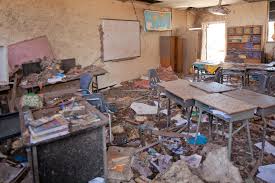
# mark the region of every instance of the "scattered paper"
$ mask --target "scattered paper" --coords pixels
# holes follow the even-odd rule
[[[201,159],[202,161],[202,156],[201,156],[197,154],[194,154],[190,156],[180,156],[182,160],[183,160],[192,168],[198,168],[200,165]]]
[[[187,120],[182,118],[181,115],[182,114],[177,114],[177,115],[171,118],[171,120],[173,120],[178,121],[174,124],[177,126],[179,126],[187,124],[189,122]]]
[[[158,106],[156,105],[157,106],[152,106],[142,103],[133,102],[130,107],[135,111],[137,115],[150,115],[157,114]]]
[[[273,154],[271,155],[275,156],[275,146],[274,146],[267,141],[265,141],[265,146],[264,151],[269,154]],[[260,143],[257,143],[254,145],[260,149],[262,149],[262,142],[258,142]]]
[[[261,166],[258,168],[259,174],[258,172],[257,177],[267,182],[268,183],[274,183],[275,181],[275,164],[269,164],[271,165]]]

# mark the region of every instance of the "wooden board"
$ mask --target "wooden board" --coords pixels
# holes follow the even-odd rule
[[[201,90],[191,86],[188,81],[184,80],[174,80],[176,81],[171,81],[163,83],[158,84],[166,89],[165,90],[171,93],[184,100],[189,100],[194,99],[195,96],[199,96],[206,95],[207,93]]]
[[[221,111],[226,113],[226,114],[230,115],[246,111],[256,109],[257,107],[257,106],[249,104],[243,101],[218,93],[216,93],[212,94],[199,96],[195,96],[194,99],[213,108]]]
[[[54,54],[51,47],[49,42],[46,36],[43,36],[29,40],[27,40],[13,44],[8,46],[8,59],[9,65],[11,70],[13,70],[16,65],[20,65],[23,63],[40,58],[47,57],[48,59],[52,59],[54,58]]]
[[[219,93],[229,91],[236,90],[236,88],[231,87],[215,82],[192,82],[194,83],[190,83],[190,85],[200,89],[209,93]]]
[[[256,105],[258,107],[264,109],[266,108],[275,106],[275,97],[273,97],[266,95],[257,93],[249,90],[241,89],[242,90],[237,90],[223,93],[223,94],[239,100],[241,100],[250,104]]]
[[[139,21],[125,20],[120,20],[102,19],[102,39],[101,37],[102,43],[102,48],[103,60],[106,61],[118,60],[125,59],[123,60],[137,57],[141,56],[140,30],[140,25]]]

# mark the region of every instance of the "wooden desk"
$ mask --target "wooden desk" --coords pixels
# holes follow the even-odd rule
[[[184,108],[186,108],[188,112],[188,117],[187,115],[188,121],[188,129],[189,129],[191,121],[191,116],[193,108],[195,101],[193,100],[194,96],[197,96],[206,95],[207,93],[194,87],[192,87],[188,81],[179,79],[180,80],[171,81],[167,82],[159,83],[159,90],[164,91],[168,99],[168,104],[167,108],[168,112],[167,119],[167,126],[171,125],[170,124],[171,116],[171,111],[170,107],[171,103],[171,100],[180,105]]]
[[[257,107],[257,106],[249,104],[243,101],[241,101],[225,95],[217,93],[213,94],[212,94],[201,96],[196,96],[194,97],[195,101],[195,106],[199,108],[199,119],[196,134],[196,138],[197,140],[197,135],[199,131],[199,127],[201,122],[202,116],[202,114],[204,111],[224,121],[229,123],[229,127],[228,150],[228,155],[229,161],[231,157],[232,137],[233,135],[243,128],[246,127],[247,131],[250,151],[252,157],[253,159],[253,149],[250,135],[249,124],[249,119],[253,118],[254,116],[254,112]],[[243,121],[243,125],[239,128],[237,130],[233,131],[233,123],[239,121]],[[210,120],[210,130],[211,132],[212,124],[212,120]],[[223,112],[223,115],[219,112],[215,111],[216,110]]]
[[[260,159],[261,163],[263,158],[264,152],[265,140],[267,124],[266,116],[268,116],[274,114],[275,114],[275,97],[273,97],[266,95],[257,93],[249,90],[241,89],[242,90],[237,90],[224,93],[224,95],[229,96],[233,98],[241,100],[250,104],[252,104],[258,107],[256,113],[255,112],[256,115],[261,117],[264,123],[263,133],[262,140],[262,150]]]
[[[235,90],[236,88],[231,87],[215,82],[192,82],[194,83],[190,83],[190,85],[197,88],[209,93],[219,93],[229,91]]]
[[[79,89],[79,82],[81,75],[82,74],[78,74],[74,75],[66,75],[67,78],[59,82],[57,82],[53,84],[45,82],[46,83],[42,83],[42,87],[43,87],[41,91],[42,93],[49,92],[57,91],[61,89],[69,89],[73,87]],[[104,69],[99,67],[94,66],[85,72],[88,72],[92,74],[95,78],[95,87],[97,92],[98,90],[98,77],[107,74],[105,73],[109,73]],[[24,90],[27,91],[35,88],[39,88],[39,84],[37,83],[33,83],[32,85],[28,84],[23,86],[21,82],[19,86]]]

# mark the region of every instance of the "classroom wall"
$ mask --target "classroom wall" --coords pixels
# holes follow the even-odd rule
[[[207,13],[199,13],[196,20],[195,24],[200,25],[205,22],[225,21],[225,22],[228,27],[233,26],[258,25],[262,25],[264,31],[262,41],[263,39],[264,44],[262,45],[265,50],[268,54],[272,54],[272,49],[275,45],[274,43],[266,43],[267,37],[267,33],[268,11],[268,2],[266,1],[260,1],[262,2],[246,3],[233,5],[226,7],[232,10],[230,14],[226,16],[217,16]]]
[[[131,2],[124,2],[116,0],[25,0],[2,0],[0,3],[0,41],[2,45],[6,45],[20,41],[29,39],[43,35],[47,36],[55,53],[57,58],[68,58],[75,57],[78,63],[84,66],[91,64],[101,55],[100,49],[101,47],[100,42],[99,27],[101,18],[123,19],[130,20],[136,20],[136,16],[133,8]],[[141,57],[133,60],[117,62],[107,62],[103,63],[99,61],[96,63],[106,69],[111,73],[106,77],[100,78],[101,84],[106,85],[114,81],[119,82],[139,77],[142,74],[146,73],[149,68],[154,68],[158,66],[160,61],[159,52],[159,37],[163,35],[171,35],[172,31],[160,32],[145,32],[141,30]],[[182,32],[187,22],[186,13],[176,11],[173,15],[173,26],[175,30]],[[140,21],[143,29],[143,13],[144,9],[171,11],[171,9],[163,8],[142,3],[135,2],[137,17]]]

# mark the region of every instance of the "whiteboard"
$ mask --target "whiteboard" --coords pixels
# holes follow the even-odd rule
[[[3,46],[0,46],[0,65],[1,63],[0,70],[0,85],[8,85],[9,83],[9,75],[8,70],[9,72],[8,61],[7,52],[7,48]]]
[[[124,60],[133,58],[141,56],[140,30],[140,25],[139,21],[123,20],[102,19],[102,32],[101,36],[102,48],[102,53],[103,61],[107,61]]]

